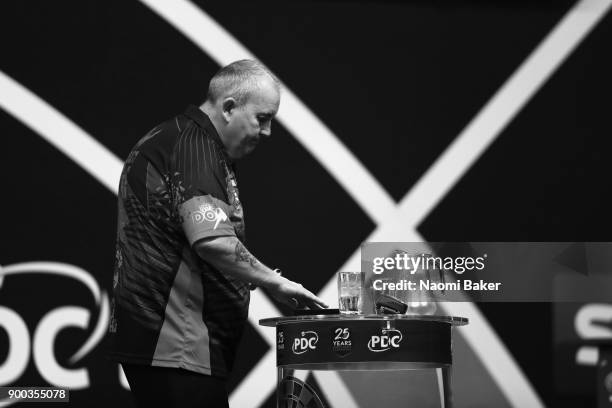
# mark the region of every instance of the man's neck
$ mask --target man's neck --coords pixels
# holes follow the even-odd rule
[[[222,119],[218,117],[218,115],[215,109],[210,102],[206,101],[198,108],[202,111],[208,116],[216,130],[220,138],[225,146],[225,142],[223,134],[221,130],[221,125],[222,125],[221,121]]]
[[[226,155],[230,160],[234,160],[228,152],[227,141],[225,140],[223,132],[221,130],[223,127],[223,117],[221,117],[218,111],[210,102],[206,101],[198,108],[208,116],[216,131],[222,144],[223,144]]]

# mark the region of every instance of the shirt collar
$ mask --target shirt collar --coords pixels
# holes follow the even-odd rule
[[[220,148],[225,158],[229,163],[233,163],[233,160],[228,156],[224,145],[215,127],[210,119],[207,114],[200,109],[194,105],[189,105],[186,109],[184,113],[185,115],[196,122],[200,128],[204,130],[206,134],[210,136]]]

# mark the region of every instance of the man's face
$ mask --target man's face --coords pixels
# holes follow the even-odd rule
[[[279,91],[271,78],[261,78],[259,85],[259,89],[251,94],[243,105],[224,112],[228,121],[226,126],[223,132],[224,140],[229,156],[233,159],[239,159],[252,152],[262,137],[269,137],[271,133],[271,124],[272,120],[278,111],[280,100]]]

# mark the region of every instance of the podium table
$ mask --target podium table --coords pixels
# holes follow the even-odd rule
[[[438,377],[440,407],[451,408],[450,371],[452,363],[452,326],[467,325],[468,319],[459,317],[414,315],[305,315],[260,319],[260,325],[276,328],[277,372],[278,377],[277,398],[277,408],[331,408],[325,406],[315,387],[300,379],[295,374],[296,370],[396,370],[435,369]]]

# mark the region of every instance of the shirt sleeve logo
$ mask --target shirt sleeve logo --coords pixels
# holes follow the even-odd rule
[[[206,221],[215,223],[213,229],[217,228],[220,222],[225,221],[229,218],[224,211],[220,208],[214,206],[208,203],[199,206],[197,211],[192,212],[192,220],[194,224],[200,224]]]

